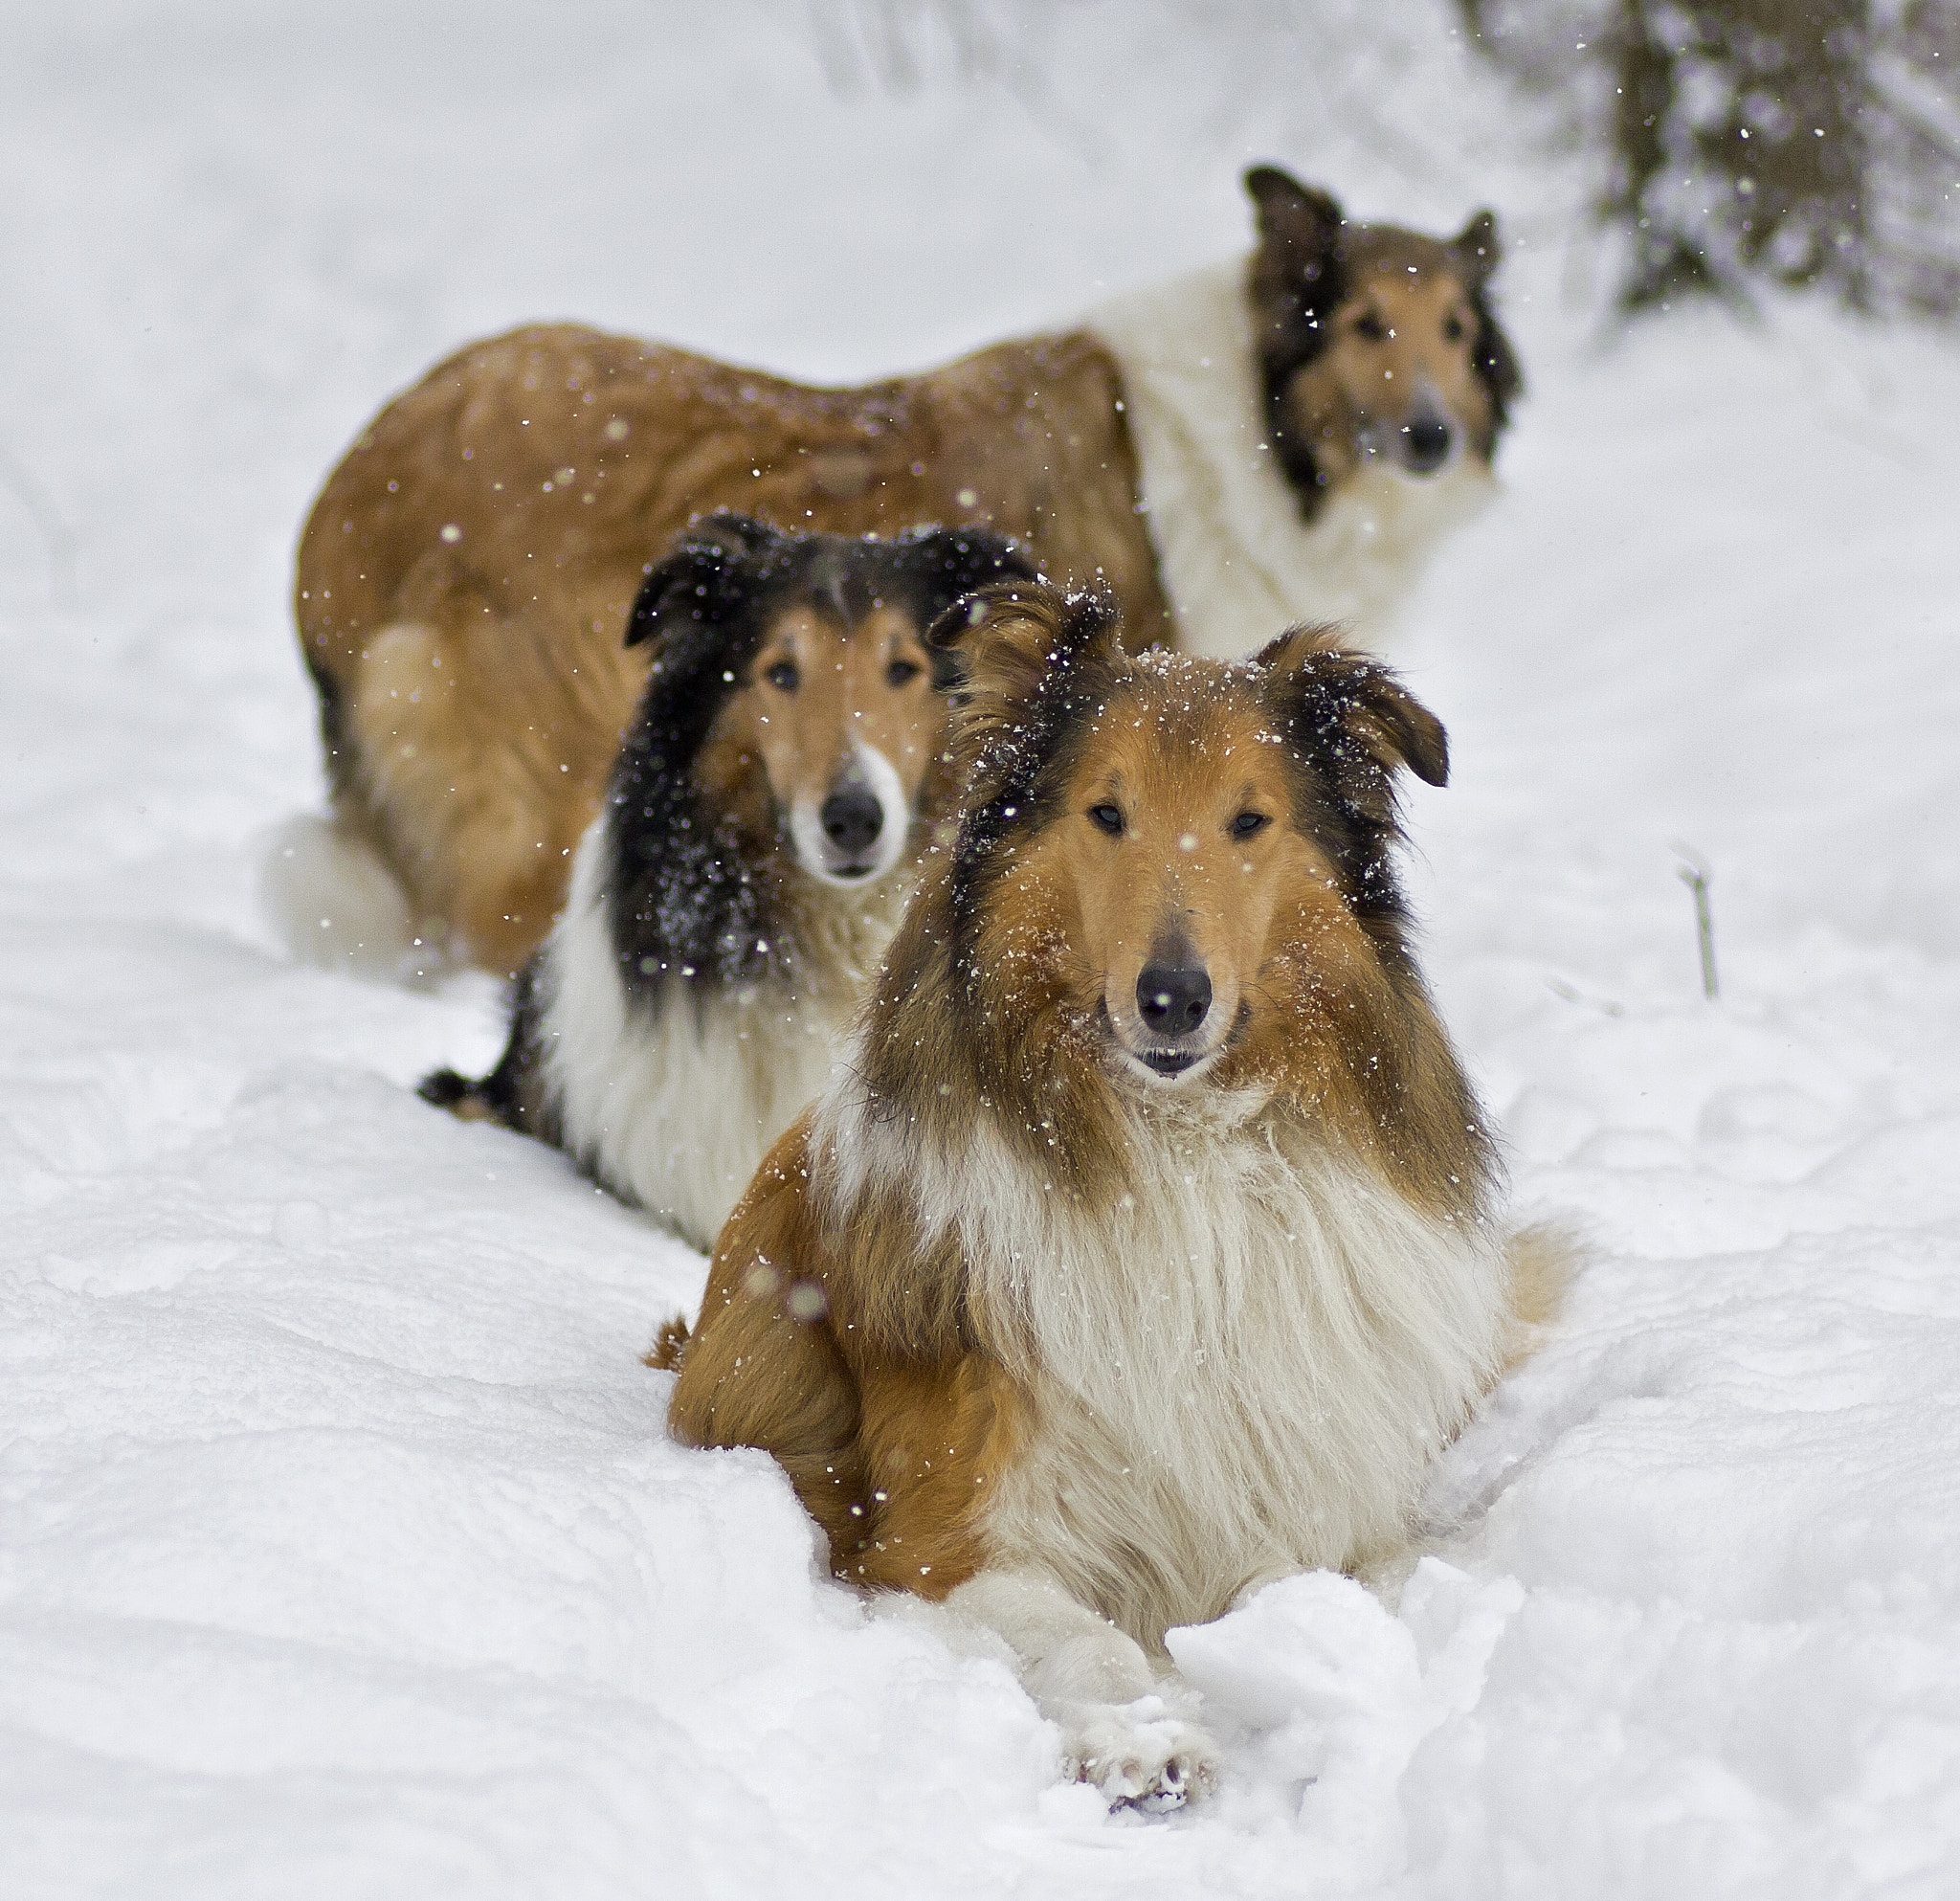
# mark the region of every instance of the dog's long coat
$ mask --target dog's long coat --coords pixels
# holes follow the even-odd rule
[[[1495,1216],[1499,1175],[1483,1121],[1414,967],[1392,865],[1397,770],[1443,781],[1443,729],[1378,665],[1299,630],[1241,664],[1124,653],[1106,609],[1005,584],[936,632],[964,664],[950,743],[966,784],[957,840],[908,913],[853,1048],[813,1107],[778,1145],[719,1240],[698,1331],[681,1352],[671,1425],[690,1443],[762,1445],[783,1464],[846,1577],[948,1600],[1007,1636],[1036,1690],[1066,1724],[1077,1763],[1117,1796],[1169,1798],[1212,1773],[1203,1735],[1135,1711],[1167,1626],[1216,1617],[1249,1587],[1302,1568],[1377,1564],[1406,1542],[1424,1473],[1547,1306],[1548,1254],[1510,1245]]]

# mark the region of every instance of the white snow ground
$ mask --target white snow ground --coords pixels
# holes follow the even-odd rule
[[[1469,75],[1423,11],[1341,7],[1308,67],[1276,58],[1284,8],[1250,3],[1204,35],[1140,5],[1058,14],[1010,89],[939,71],[905,96],[854,84],[832,6],[827,83],[804,11],[591,4],[352,5],[325,9],[85,4],[0,19],[8,287],[0,302],[0,1893],[26,1896],[1233,1895],[1930,1897],[1960,1892],[1960,883],[1955,861],[1960,358],[1950,342],[1787,308],[1756,327],[1704,312],[1601,344],[1581,256],[1550,246],[1577,187],[1527,163],[1509,104]],[[319,797],[310,707],[282,603],[291,544],[312,488],[377,401],[458,340],[533,315],[574,314],[822,376],[926,362],[1240,243],[1236,167],[1281,156],[1378,213],[1452,223],[1491,195],[1529,240],[1504,289],[1534,387],[1503,458],[1507,499],[1445,556],[1402,657],[1453,732],[1457,783],[1412,798],[1432,971],[1514,1151],[1520,1203],[1583,1220],[1597,1243],[1566,1322],[1437,1474],[1438,1546],[1392,1614],[1342,1579],[1300,1578],[1178,1645],[1235,1743],[1226,1792],[1202,1812],[1145,1824],[1054,1782],[1053,1739],[1007,1676],[821,1581],[789,1487],[761,1457],[685,1454],[661,1437],[665,1382],[635,1362],[656,1319],[695,1297],[702,1264],[524,1142],[428,1111],[407,1086],[427,1065],[493,1052],[494,996],[475,980],[418,995],[293,966],[257,915],[252,886],[263,829]],[[1703,1002],[1677,838],[1710,860],[1724,997]]]

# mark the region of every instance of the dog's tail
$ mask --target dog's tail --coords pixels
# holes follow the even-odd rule
[[[441,966],[440,952],[416,933],[409,894],[369,839],[339,819],[306,815],[284,821],[268,836],[259,871],[260,906],[296,959],[318,966],[396,980],[428,976]]]
[[[443,1067],[425,1077],[417,1087],[417,1095],[433,1106],[447,1109],[464,1121],[505,1121],[503,1107],[489,1086],[495,1078],[471,1080],[453,1068]]]
[[[678,1371],[690,1337],[689,1326],[681,1316],[675,1315],[661,1324],[657,1332],[653,1343],[642,1358],[645,1365],[657,1371]]]
[[[1510,1372],[1532,1354],[1562,1313],[1571,1281],[1585,1263],[1588,1252],[1585,1237],[1569,1225],[1548,1220],[1522,1227],[1512,1233],[1506,1250],[1511,1336],[1503,1371]]]
[[[539,1007],[534,965],[527,965],[512,985],[510,1035],[498,1063],[486,1075],[474,1080],[446,1065],[424,1077],[416,1092],[425,1101],[466,1121],[487,1121],[556,1145],[562,1142],[557,1114],[546,1096],[539,1062]]]

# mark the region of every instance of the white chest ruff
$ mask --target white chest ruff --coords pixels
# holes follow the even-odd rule
[[[969,1176],[956,1219],[989,1305],[1017,1316],[1025,1330],[1035,1415],[1033,1440],[998,1486],[986,1526],[991,1563],[1042,1570],[1148,1644],[1169,1624],[1217,1616],[1246,1584],[1306,1568],[1353,1566],[1396,1550],[1406,1538],[1425,1470],[1492,1380],[1503,1347],[1505,1302],[1502,1251],[1485,1233],[1461,1231],[1419,1213],[1355,1166],[1325,1154],[1281,1155],[1256,1117],[1230,1130],[1191,1116],[1134,1118],[1135,1193],[1109,1218],[1084,1218],[983,1140],[951,1172]]]
[[[1310,527],[1267,442],[1242,258],[1111,301],[1091,314],[1086,324],[1113,350],[1123,369],[1131,435],[1139,458],[1145,510],[1165,588],[1189,650],[1217,658],[1242,657],[1299,620],[1340,620],[1365,644],[1379,644],[1438,540],[1482,506],[1495,484],[1481,464],[1460,456],[1440,475],[1414,479],[1373,460],[1336,492]]]
[[[546,1097],[561,1122],[563,1147],[605,1186],[655,1214],[705,1252],[768,1151],[826,1081],[836,1041],[895,927],[910,881],[895,873],[869,892],[817,896],[796,950],[803,980],[730,988],[670,984],[652,1009],[632,1000],[621,981],[606,909],[604,882],[610,856],[603,816],[589,829],[576,856],[568,907],[545,948],[541,1030]]]

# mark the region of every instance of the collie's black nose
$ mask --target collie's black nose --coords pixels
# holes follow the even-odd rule
[[[1138,1005],[1145,1023],[1153,1031],[1166,1036],[1184,1036],[1196,1030],[1208,1014],[1212,999],[1212,983],[1206,971],[1201,968],[1175,968],[1153,964],[1143,969],[1137,983]]]
[[[1447,424],[1438,418],[1423,417],[1405,425],[1403,433],[1406,439],[1405,463],[1413,472],[1427,474],[1441,466],[1448,456],[1451,444],[1451,433]]]
[[[832,794],[821,806],[819,816],[824,835],[837,851],[855,857],[868,849],[880,836],[883,823],[883,810],[876,794],[862,784],[850,784]]]

